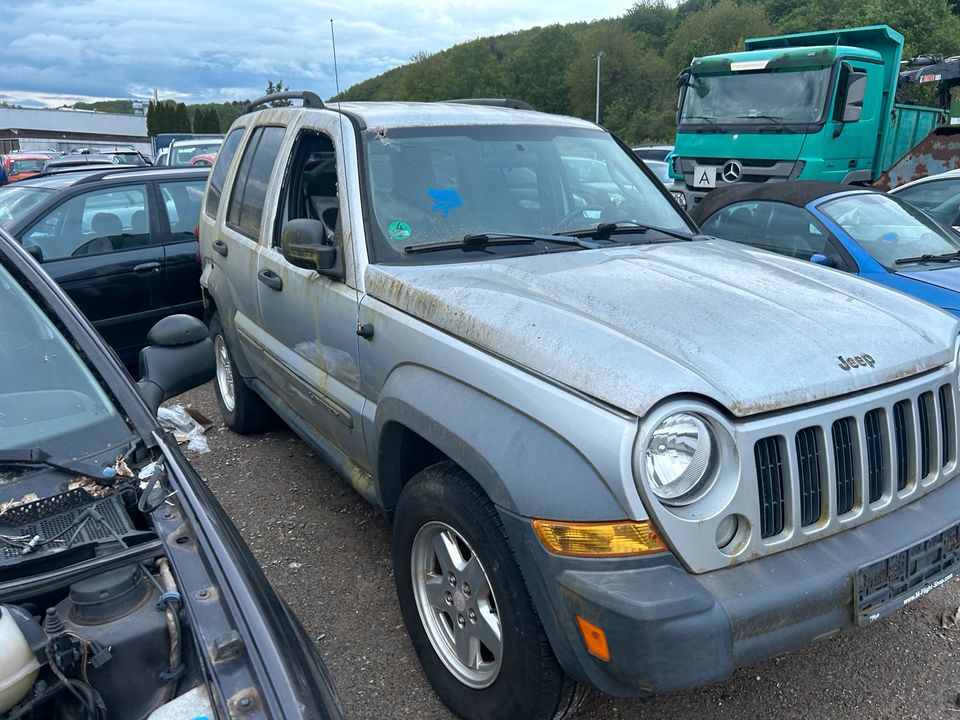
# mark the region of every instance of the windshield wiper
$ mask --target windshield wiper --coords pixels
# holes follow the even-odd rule
[[[681,120],[694,119],[698,119],[706,121],[712,125],[716,125],[716,118],[708,116],[700,115],[688,115],[688,116],[681,118]]]
[[[53,458],[40,448],[15,448],[13,449],[0,450],[0,466],[19,465],[41,465],[73,474],[96,478],[101,476],[101,470],[93,465],[86,466],[72,463],[71,461]]]
[[[737,119],[765,119],[771,121],[788,133],[796,133],[797,131],[789,127],[784,123],[782,121],[782,117],[762,114],[750,114],[752,115],[737,116]]]
[[[682,240],[692,240],[693,234],[639,223],[632,221],[618,221],[616,222],[600,223],[596,227],[570,231],[563,233],[574,238],[588,238],[600,240],[609,240],[613,234],[642,233],[649,231],[658,232]]]
[[[489,246],[534,244],[540,242],[593,249],[597,246],[574,237],[567,233],[560,233],[556,235],[550,235],[515,233],[483,233],[479,234],[469,234],[459,241],[447,241],[414,246],[406,246],[403,251],[406,255],[448,249],[481,250]]]
[[[900,258],[894,261],[896,265],[920,262],[948,262],[952,260],[960,259],[960,251],[934,255],[935,254],[925,254],[918,256]]]

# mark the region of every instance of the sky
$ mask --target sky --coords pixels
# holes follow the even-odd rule
[[[306,0],[4,0],[4,31],[0,36],[0,100],[29,107],[57,106],[74,102],[117,98],[148,99],[154,96],[190,103],[250,99],[262,95],[268,80],[282,80],[285,87],[314,90],[324,99],[336,94],[330,23],[334,19],[340,90],[407,62],[419,52],[435,52],[470,39],[552,24],[622,16],[634,3],[629,0],[554,0],[547,2],[508,0],[356,0],[336,3]]]

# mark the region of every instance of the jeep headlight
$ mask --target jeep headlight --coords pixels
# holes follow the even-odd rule
[[[665,418],[652,433],[646,447],[644,461],[646,475],[652,491],[663,503],[670,505],[683,505],[692,501],[708,487],[715,475],[716,458],[719,451],[715,435],[708,421],[699,415],[691,412],[679,412]]]

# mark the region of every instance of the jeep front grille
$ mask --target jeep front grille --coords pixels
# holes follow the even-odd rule
[[[956,461],[956,409],[953,386],[944,384],[885,406],[871,408],[859,414],[823,419],[820,424],[799,429],[792,435],[772,435],[759,439],[754,446],[758,492],[761,538],[772,540],[798,527],[809,534],[834,518],[855,517],[866,520],[874,513],[907,501],[912,489],[933,477],[936,472]],[[788,442],[794,452],[786,452]]]

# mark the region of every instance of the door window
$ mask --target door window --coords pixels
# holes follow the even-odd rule
[[[783,203],[761,201],[736,203],[724,208],[708,218],[701,226],[702,232],[721,238],[750,245],[757,248],[799,259],[810,260],[814,254],[825,255],[833,268],[850,269],[850,263],[834,244],[827,229],[805,209]]]
[[[323,243],[333,244],[339,217],[339,203],[336,156],[332,140],[325,134],[312,130],[302,130],[298,136],[294,147],[293,160],[284,183],[279,221],[273,237],[273,245],[279,248],[283,223],[295,219],[311,219],[320,221],[323,225],[324,234]]]
[[[218,210],[224,181],[235,154],[237,150],[245,128],[239,127],[229,133],[222,145],[210,176],[206,199],[205,211],[208,216],[215,217]]]
[[[205,184],[205,180],[192,180],[187,181],[159,183],[159,188],[163,200],[171,241],[176,242],[197,239],[196,233]]]
[[[255,238],[259,236],[268,183],[285,133],[285,128],[271,126],[256,128],[243,153],[234,184],[226,218],[227,224],[251,238]]]
[[[89,192],[75,196],[58,206],[33,225],[21,238],[24,245],[40,247],[43,261],[114,252],[145,246],[151,243],[146,189],[144,185],[134,185]]]

